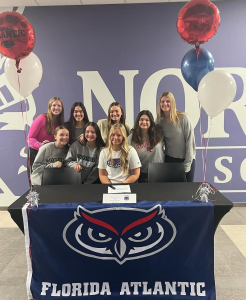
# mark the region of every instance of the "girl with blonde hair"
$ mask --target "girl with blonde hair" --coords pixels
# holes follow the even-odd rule
[[[133,147],[129,146],[127,140],[127,135],[126,130],[124,125],[120,123],[117,123],[111,127],[109,134],[108,147],[103,149],[100,154],[98,167],[99,171],[99,175],[100,179],[103,184],[118,183],[132,183],[136,182],[139,176],[141,164],[138,155],[136,151]]]
[[[108,115],[107,119],[104,119],[98,120],[98,125],[103,139],[105,143],[106,144],[107,144],[110,130],[113,125],[119,123],[123,125],[124,125],[127,135],[127,137],[130,133],[130,127],[125,122],[125,116],[124,111],[121,105],[117,102],[112,102],[114,103],[111,103],[108,109]]]
[[[48,112],[41,115],[36,118],[31,125],[28,137],[29,143],[29,156],[30,168],[32,172],[32,166],[39,149],[43,145],[54,141],[54,134],[55,128],[59,126],[64,124],[64,106],[62,100],[58,97],[54,97],[49,100],[48,107]]]
[[[162,128],[163,135],[164,139],[165,149],[165,163],[183,162],[186,175],[187,182],[193,182],[195,169],[195,155],[196,157],[194,130],[192,126],[191,121],[189,117],[185,112],[181,112],[176,109],[176,104],[174,96],[171,92],[163,92],[159,98],[157,110],[157,123],[159,123]]]

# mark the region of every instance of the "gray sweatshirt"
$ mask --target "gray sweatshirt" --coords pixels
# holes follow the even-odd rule
[[[82,168],[81,173],[81,180],[86,184],[95,182],[98,178],[99,177],[98,172],[98,164],[99,152],[96,147],[90,147],[87,145],[82,145],[77,141],[75,141],[71,146],[69,150],[66,158],[66,162],[69,167],[73,167],[75,164],[79,164]]]
[[[172,123],[167,122],[163,119],[161,119],[160,124],[162,128],[164,138],[165,148],[165,154],[174,158],[185,159],[184,166],[185,172],[189,172],[191,167],[191,163],[196,156],[194,130],[192,126],[191,121],[188,115],[184,114],[185,115],[179,115],[180,123],[176,125]]]
[[[129,144],[136,149],[138,155],[141,162],[142,166],[140,170],[141,173],[147,173],[148,171],[148,167],[149,163],[155,162],[156,163],[163,163],[164,159],[163,142],[163,140],[154,147],[154,149],[151,149],[150,144],[148,138],[143,138],[143,142],[140,146],[132,142],[132,135],[131,133],[127,139],[128,143]]]
[[[51,142],[40,147],[40,148],[34,162],[33,167],[33,173],[32,171],[31,177],[32,185],[41,185],[43,172],[45,168],[56,168],[57,166],[57,161],[64,163],[64,160],[66,156],[66,149],[64,148],[57,148],[56,143],[57,142]]]

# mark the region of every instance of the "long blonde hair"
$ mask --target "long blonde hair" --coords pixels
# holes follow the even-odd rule
[[[59,125],[63,125],[64,123],[64,108],[63,101],[58,97],[54,97],[50,99],[48,103],[48,111],[46,115],[46,130],[49,135],[54,134],[53,130],[53,126],[54,122],[53,117],[51,110],[51,109],[53,102],[57,100],[60,101],[60,102],[62,106],[62,110],[58,117],[58,123]]]
[[[120,123],[117,123],[113,125],[112,126],[110,129],[108,142],[108,146],[110,155],[110,160],[112,160],[112,147],[111,136],[114,130],[116,129],[120,129],[123,136],[123,140],[121,146],[121,155],[120,157],[121,161],[121,165],[123,169],[123,174],[127,172],[129,167],[129,162],[128,158],[129,152],[129,146],[127,140],[127,135],[126,130],[124,125]]]
[[[174,124],[175,125],[179,124],[180,121],[178,116],[183,115],[187,113],[179,111],[176,108],[176,104],[174,96],[171,92],[164,92],[160,95],[157,110],[157,123],[160,123],[160,120],[164,117],[164,113],[161,108],[160,104],[161,100],[163,97],[167,97],[170,101],[170,118],[171,120]]]

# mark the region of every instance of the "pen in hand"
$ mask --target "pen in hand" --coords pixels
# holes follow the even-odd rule
[[[112,185],[110,183],[109,187],[115,190],[116,188]]]

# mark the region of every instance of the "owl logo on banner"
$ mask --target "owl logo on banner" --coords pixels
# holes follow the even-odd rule
[[[63,231],[63,238],[68,247],[80,254],[97,259],[106,260],[114,260],[121,265],[128,260],[134,260],[139,259],[156,254],[166,248],[172,243],[176,236],[176,228],[173,222],[165,216],[165,211],[159,204],[148,210],[123,207],[106,208],[95,210],[90,210],[86,209],[82,206],[78,206],[77,210],[74,214],[74,218],[66,225]]]

